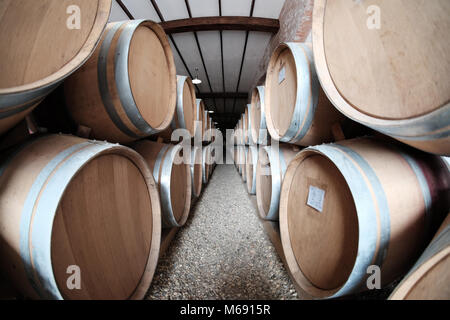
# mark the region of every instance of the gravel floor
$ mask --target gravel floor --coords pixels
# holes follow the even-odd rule
[[[207,187],[192,211],[186,226],[180,230],[159,262],[152,285],[147,295],[147,299],[297,299],[297,294],[275,250],[256,215],[255,209],[247,195],[238,173],[233,165],[218,165]]]

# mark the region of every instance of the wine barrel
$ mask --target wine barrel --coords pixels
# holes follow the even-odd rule
[[[244,109],[243,118],[243,144],[248,145],[249,145],[249,107],[247,104]]]
[[[256,191],[257,205],[259,214],[262,219],[276,221],[278,220],[279,202],[281,187],[284,177],[286,169],[290,162],[299,151],[298,147],[286,144],[275,144],[271,146],[260,147],[258,157],[256,172]]]
[[[331,129],[334,124],[343,122],[345,118],[336,110],[327,98],[320,86],[315,70],[311,45],[307,43],[281,43],[272,55],[268,67],[265,88],[265,111],[267,128],[272,138],[283,142],[305,146],[321,144],[320,143],[334,141]]]
[[[247,179],[246,166],[246,161],[249,148],[247,145],[242,145],[241,148],[241,160],[240,158],[241,165],[240,163],[241,171],[241,177],[244,183]]]
[[[395,289],[389,298],[391,300],[450,300],[450,214],[449,214],[435,236],[433,240],[408,274]]]
[[[203,139],[204,142],[211,142],[211,118],[210,118],[208,110],[204,110],[205,128]]]
[[[192,196],[196,198],[200,196],[202,189],[203,176],[202,159],[202,151],[201,147],[199,147],[193,146],[191,152],[191,161],[190,165],[191,167],[191,178],[192,192]]]
[[[267,141],[267,131],[265,110],[264,101],[265,90],[264,86],[257,86],[252,92],[251,101],[250,116],[249,118],[252,124],[250,133],[252,140],[255,144],[265,144]]]
[[[64,85],[67,108],[75,123],[90,128],[93,138],[122,143],[128,143],[161,132],[169,126],[174,116],[177,96],[177,83],[173,55],[166,35],[160,24],[147,20],[130,20],[108,24],[101,42],[90,59],[76,72],[66,80]]]
[[[146,140],[141,140],[130,145],[145,159],[151,170],[154,178],[157,183],[161,201],[162,215],[162,224],[164,228],[176,227],[180,227],[184,225],[189,215],[190,209],[192,191],[191,180],[191,173],[189,161],[184,161],[186,156],[189,160],[191,155],[184,155],[182,146],[180,144],[176,145],[165,144]]]
[[[3,45],[0,55],[0,134],[4,133],[22,120],[53,90],[69,75],[82,65],[93,52],[107,23],[111,7],[111,0],[77,0],[70,4],[59,0],[34,1],[22,0],[7,0],[0,3],[0,41]],[[66,12],[74,14],[79,10],[83,15],[77,30],[73,30],[71,22],[71,15]]]
[[[252,133],[253,128],[254,124],[253,124],[251,116],[252,111],[252,105],[248,103],[246,109],[248,113],[247,116],[247,127],[248,125],[247,132],[247,144],[249,145],[253,145],[257,144],[257,142],[253,140]]]
[[[440,219],[440,223],[449,210],[450,174],[444,162],[440,157],[385,143],[369,138],[360,138],[327,145],[322,145],[308,148],[299,153],[291,162],[287,169],[281,191],[279,221],[282,244],[288,267],[303,296],[314,299],[331,298],[356,293],[367,288],[368,266],[375,265],[381,269],[381,285],[388,284],[409,269],[422,251],[433,232],[432,227]]]
[[[256,145],[251,145],[249,147],[246,159],[246,171],[247,189],[248,193],[253,195],[256,194],[256,171],[258,159],[258,146]]]
[[[239,145],[243,145],[243,126],[242,115],[238,122],[237,127],[235,134],[236,138],[236,145],[241,146]]]
[[[204,114],[205,108],[204,103],[202,99],[196,99],[196,106],[195,117],[196,121],[195,132],[195,137],[197,137],[197,140],[202,141],[205,134],[206,129],[205,124],[206,126],[206,119],[204,118]]]
[[[31,298],[52,299],[142,299],[149,287],[157,264],[161,234],[161,212],[157,187],[145,162],[136,152],[126,147],[64,135],[47,135],[33,139],[17,148],[5,158],[3,153],[0,168],[0,272],[7,276],[24,296]],[[81,288],[72,290],[68,288],[69,279],[76,269],[81,273]]]
[[[421,150],[442,155],[450,155],[450,60],[447,53],[450,48],[450,39],[447,32],[450,19],[450,3],[445,0],[439,0],[428,2],[413,0],[405,7],[401,1],[384,1],[360,2],[356,4],[346,1],[336,1],[318,0],[314,5],[313,33],[314,57],[317,72],[324,90],[331,101],[345,116]],[[380,13],[390,13],[382,15],[381,28],[377,28],[376,21]],[[405,53],[405,45],[409,49]]]
[[[210,150],[208,149],[212,148],[208,145],[208,146],[203,147],[202,154],[202,167],[203,179],[203,183],[206,184],[208,183],[211,173],[211,162],[212,162]]]
[[[184,129],[188,131],[191,137],[193,137],[195,133],[195,129],[196,95],[194,86],[190,78],[186,76],[177,75],[177,89],[176,110],[174,116],[170,125],[168,128],[158,135],[168,141],[171,141],[172,132],[177,129]]]

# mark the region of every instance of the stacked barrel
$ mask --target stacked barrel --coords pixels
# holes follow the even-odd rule
[[[162,228],[182,227],[186,222],[194,199],[199,197],[203,188],[205,165],[209,175],[213,170],[214,148],[201,146],[211,121],[202,104],[196,98],[193,84],[187,76],[176,76],[174,60],[167,36],[159,24],[148,20],[136,20],[108,23],[112,0],[80,0],[75,2],[82,12],[81,27],[75,32],[66,25],[67,3],[57,0],[37,1],[17,0],[4,3],[0,20],[0,39],[9,45],[0,50],[2,69],[0,79],[0,276],[9,280],[19,293],[28,298],[45,299],[142,299],[151,284],[158,260]],[[63,129],[64,133],[44,133],[31,115],[45,104],[39,104],[54,90],[63,95],[63,105],[53,104],[54,109],[64,109],[77,130]],[[177,129],[186,129],[190,141],[163,143],[165,137],[173,138]],[[200,135],[200,146],[191,146],[191,136]],[[27,136],[16,140],[24,125]],[[59,121],[57,116],[47,118],[48,122]]]
[[[371,270],[379,270],[382,287],[408,274],[392,295],[391,299],[450,299],[450,283],[448,227],[449,221],[442,222],[450,211],[450,168],[446,156],[450,156],[449,139],[450,59],[443,53],[450,45],[450,39],[443,31],[449,22],[450,7],[445,0],[426,4],[415,0],[406,8],[397,2],[371,1],[383,12],[393,13],[383,17],[381,30],[367,26],[367,4],[342,1],[319,0],[314,3],[312,43],[285,42],[275,49],[268,64],[264,86],[257,86],[250,94],[251,100],[235,129],[235,162],[249,193],[256,193],[257,206],[261,219],[278,222],[286,266],[303,298],[324,299],[351,295],[369,289]],[[405,41],[412,45],[405,54],[402,50]]]

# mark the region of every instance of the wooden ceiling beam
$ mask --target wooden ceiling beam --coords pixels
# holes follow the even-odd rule
[[[274,33],[277,33],[280,27],[279,20],[275,19],[255,17],[233,16],[214,16],[210,17],[198,17],[185,19],[181,19],[162,22],[160,23],[167,34],[201,31],[224,30],[232,30],[255,31]]]
[[[248,93],[244,92],[219,92],[207,93],[203,92],[205,93],[197,94],[197,98],[202,99],[221,99],[219,98],[228,99],[247,99],[248,97]]]

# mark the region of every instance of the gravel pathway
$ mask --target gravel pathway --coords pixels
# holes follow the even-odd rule
[[[233,165],[218,165],[208,185],[200,199],[192,210],[191,215],[186,225],[180,230],[159,262],[152,285],[147,295],[147,299],[297,299],[297,294],[274,248],[257,217],[257,213],[246,193],[240,177]]]

